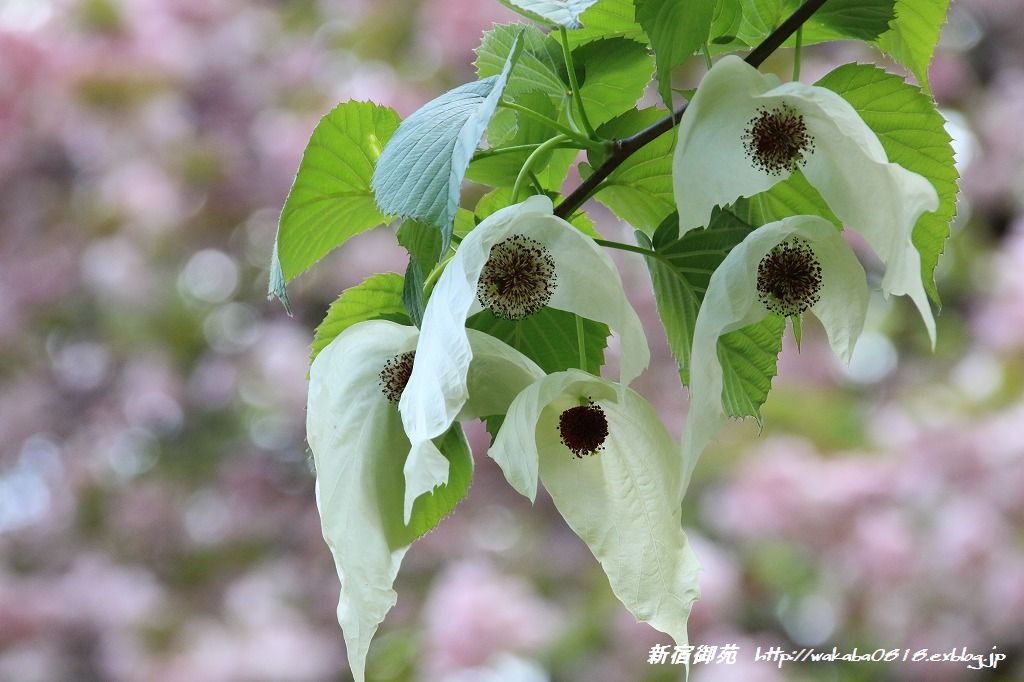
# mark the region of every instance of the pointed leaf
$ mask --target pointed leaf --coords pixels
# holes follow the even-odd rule
[[[499,0],[504,4],[532,19],[557,26],[572,29],[578,28],[582,25],[580,20],[582,13],[599,0]]]
[[[646,257],[651,276],[658,312],[664,326],[668,342],[679,368],[681,382],[689,384],[690,355],[696,319],[711,276],[732,249],[755,228],[737,216],[733,209],[715,211],[707,229],[687,232],[681,239],[678,235],[678,222],[675,215],[670,216],[656,231],[652,241],[641,233],[636,233],[640,245],[655,250],[661,258]]]
[[[281,214],[271,267],[270,293],[286,301],[285,284],[299,275],[325,255],[354,235],[387,222],[388,218],[377,209],[370,186],[375,164],[384,147],[399,126],[399,116],[391,109],[366,102],[351,101],[339,105],[324,117],[315,128],[305,151],[294,182]]]
[[[442,235],[442,250],[446,249],[451,237],[463,178],[478,144],[495,110],[518,52],[520,43],[516,39],[500,75],[463,85],[429,102],[403,122],[384,150],[373,176],[372,184],[377,203],[385,212],[430,223],[439,227]]]
[[[311,363],[321,351],[346,329],[360,322],[376,319],[400,319],[406,316],[402,301],[403,277],[394,273],[372,275],[363,282],[344,291],[331,305],[325,318],[315,330],[311,351]]]
[[[895,7],[895,19],[890,23],[891,29],[879,37],[876,43],[879,48],[912,71],[925,92],[929,92],[928,68],[940,36],[942,26],[945,23],[950,0],[897,0]]]
[[[715,0],[636,0],[636,18],[649,37],[656,56],[659,93],[667,108],[672,109],[671,71],[691,56],[707,41],[716,5]]]
[[[497,338],[521,352],[535,362],[546,372],[550,373],[578,367],[580,363],[578,355],[575,316],[571,313],[551,308],[546,308],[518,322],[495,317],[489,310],[482,311],[467,320],[466,326]],[[593,374],[599,374],[604,362],[604,352],[610,331],[607,325],[589,320],[584,320],[584,340],[587,362],[585,370]]]
[[[895,17],[894,5],[896,0],[828,0],[803,26],[802,40],[804,45],[834,40],[852,39],[872,41],[889,30],[889,23]],[[771,33],[802,4],[802,0],[741,0],[743,14],[737,37],[749,45],[756,45]],[[790,47],[795,46],[795,37],[790,37],[784,45]]]
[[[569,32],[569,44],[574,48],[601,38],[619,37],[646,43],[650,42],[643,29],[635,19],[634,0],[601,0],[585,11],[581,16],[583,27]]]
[[[672,180],[673,151],[676,140],[676,130],[670,130],[628,157],[600,186],[595,198],[607,206],[620,218],[636,228],[650,234],[675,210]],[[598,133],[607,139],[617,139],[629,136],[661,119],[665,113],[654,108],[633,110],[619,116],[598,128]],[[594,156],[590,161],[595,166],[602,162],[602,157]]]
[[[582,70],[582,76],[579,80],[580,94],[589,119],[593,125],[598,126],[633,108],[642,95],[654,72],[654,60],[648,53],[646,46],[635,41],[621,38],[612,38],[593,41],[572,51],[576,70]]]
[[[563,60],[559,45],[535,27],[518,24],[500,24],[485,33],[481,44],[476,50],[477,58],[475,62],[478,78],[483,79],[501,74],[513,50],[517,36],[521,35],[521,53],[508,79],[506,90],[507,94],[514,97],[522,93],[537,91],[544,92],[557,101],[565,97],[569,87],[561,75],[564,71]]]
[[[719,338],[717,351],[723,374],[722,405],[727,415],[737,417],[750,416],[761,422],[760,408],[766,400],[771,388],[772,380],[777,373],[777,360],[782,348],[782,338],[786,323],[785,318],[777,315],[769,315],[759,322],[728,333]]]

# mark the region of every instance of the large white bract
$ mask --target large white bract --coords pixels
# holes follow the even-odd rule
[[[795,82],[780,84],[776,76],[762,73],[735,56],[726,56],[716,63],[701,82],[681,122],[673,164],[673,186],[680,219],[680,234],[707,224],[713,208],[766,191],[799,168],[846,227],[862,235],[887,268],[880,286],[884,294],[908,295],[916,304],[934,344],[936,327],[921,277],[920,256],[912,241],[912,232],[921,214],[938,209],[938,195],[927,179],[889,161],[879,139],[847,101],[831,90]]]
[[[820,288],[814,301],[808,308],[823,324],[834,352],[848,362],[864,325],[869,297],[865,273],[852,250],[835,226],[822,218],[811,216],[796,216],[766,225],[752,232],[730,252],[712,276],[695,324],[690,371],[690,406],[683,438],[683,456],[686,461],[694,461],[717,434],[727,417],[722,405],[723,371],[717,352],[718,338],[727,333],[757,323],[772,313],[765,304],[759,288],[759,264],[781,244],[798,242],[812,250],[820,270]]]
[[[464,324],[469,316],[484,309],[477,297],[479,282],[494,246],[519,236],[544,249],[553,262],[556,282],[545,300],[550,307],[608,324],[621,338],[620,380],[627,385],[647,367],[650,355],[641,322],[626,297],[616,266],[594,241],[554,214],[550,198],[538,195],[498,211],[485,219],[467,235],[436,284],[424,313],[415,366],[400,405],[403,422],[413,447],[406,463],[406,516],[416,497],[447,480],[447,463],[430,441],[446,431],[463,409],[470,394],[466,381],[473,353]]]
[[[693,602],[698,598],[699,563],[681,526],[681,505],[694,461],[683,457],[651,406],[633,390],[575,369],[546,376],[524,390],[511,404],[502,426],[488,454],[499,464],[511,486],[533,502],[540,479],[561,515],[599,560],[617,597],[636,618],[672,636],[678,645],[687,645],[686,625]],[[594,406],[604,412],[606,430],[600,450],[578,458],[560,438],[560,416],[582,404]]]
[[[385,395],[390,390],[401,392],[401,386],[382,386],[381,372],[394,359],[415,349],[419,333],[415,328],[381,320],[361,322],[345,330],[316,357],[310,369],[306,436],[316,465],[316,496],[324,537],[333,554],[341,584],[337,615],[345,637],[350,665],[356,680],[363,681],[365,660],[372,637],[397,598],[392,585],[414,534],[408,529],[409,515],[403,515],[404,466],[410,446],[396,405]],[[468,374],[474,397],[467,405],[467,415],[482,416],[504,413],[515,395],[543,373],[532,361],[498,340],[470,330],[468,340],[475,358]],[[468,447],[459,436],[458,441],[471,462]]]

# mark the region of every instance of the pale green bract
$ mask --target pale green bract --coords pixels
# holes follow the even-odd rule
[[[466,493],[472,473],[472,457],[458,425],[432,444],[445,463],[446,485],[418,498],[411,514],[403,514],[404,463],[410,448],[397,407],[382,392],[380,372],[391,358],[416,348],[417,329],[383,320],[357,322],[340,333],[312,362],[308,395],[307,436],[317,472],[316,494],[324,537],[333,554],[341,584],[337,615],[345,637],[350,666],[357,681],[362,682],[366,657],[372,637],[397,598],[392,586],[410,542],[436,525]],[[474,398],[466,407],[475,417],[504,413],[516,394],[544,373],[526,357],[492,337],[470,330],[468,339],[475,358],[468,375]]]
[[[465,326],[468,317],[484,308],[477,299],[477,284],[493,246],[516,234],[529,238],[547,249],[553,260],[557,282],[547,306],[609,325],[621,338],[620,380],[627,385],[648,366],[650,355],[642,324],[625,295],[622,282],[614,263],[592,239],[553,214],[553,204],[547,196],[535,196],[491,214],[467,235],[436,284],[426,308],[417,349],[417,361],[400,404],[404,425],[413,447],[406,465],[406,514],[417,496],[446,481],[447,463],[430,441],[445,431],[463,409],[471,393],[466,380],[473,354]]]
[[[939,207],[937,192],[927,179],[889,161],[880,141],[848,102],[829,89],[793,82],[782,84],[772,74],[762,74],[738,58],[730,55],[717,62],[702,81],[681,123],[673,164],[673,182],[680,219],[680,233],[706,225],[714,207],[763,192],[791,175],[787,169],[772,174],[755,166],[747,154],[741,137],[760,110],[786,106],[801,115],[815,146],[805,157],[801,168],[804,176],[818,191],[846,227],[862,235],[887,268],[881,284],[883,294],[908,295],[917,306],[934,345],[935,324],[922,278],[920,256],[911,238],[918,217]]]
[[[698,598],[699,563],[681,526],[681,504],[696,458],[681,458],[677,447],[651,406],[632,390],[575,369],[546,376],[524,390],[511,404],[504,422],[488,454],[501,467],[510,485],[533,502],[540,479],[561,515],[599,560],[617,597],[636,618],[673,637],[678,645],[687,645],[686,625],[693,602]],[[563,411],[590,400],[604,412],[609,432],[600,450],[579,460],[559,438],[559,418]]]
[[[694,461],[713,439],[727,419],[722,393],[724,384],[723,369],[718,356],[718,341],[724,334],[759,322],[772,314],[759,299],[757,285],[759,263],[778,245],[796,237],[811,247],[821,266],[820,298],[809,309],[824,326],[831,346],[839,357],[848,362],[864,324],[868,301],[866,275],[851,248],[831,223],[817,216],[795,216],[763,226],[752,232],[732,250],[712,276],[695,324],[690,361],[690,405],[683,437],[683,459]]]

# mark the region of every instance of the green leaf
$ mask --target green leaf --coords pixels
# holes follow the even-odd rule
[[[717,4],[709,33],[709,46],[714,53],[732,51],[750,47],[738,38],[743,18],[742,0],[720,0]]]
[[[676,209],[672,181],[672,159],[677,133],[674,129],[665,133],[627,158],[600,186],[595,198],[609,208],[620,218],[636,228],[650,234]],[[631,135],[661,119],[665,113],[654,108],[633,110],[619,116],[598,128],[598,134],[607,139],[619,139]],[[601,156],[593,155],[591,162],[596,166],[604,160]]]
[[[854,39],[866,41],[874,41],[889,29],[889,23],[894,17],[894,0],[828,0],[803,26],[803,45],[833,40]],[[737,37],[748,45],[757,45],[773,31],[802,4],[801,0],[741,0],[742,18]],[[790,37],[783,45],[791,47],[795,44],[795,37]]]
[[[394,547],[401,547],[409,544],[434,528],[449,514],[466,495],[472,480],[474,468],[471,450],[460,424],[456,423],[442,436],[433,441],[449,464],[448,483],[435,488],[431,493],[419,496],[414,503],[409,524],[401,524],[401,513],[386,518],[395,522],[387,529],[389,542]],[[401,511],[404,497],[404,479],[400,474],[401,484],[389,486],[394,509]]]
[[[719,338],[717,351],[723,370],[722,404],[726,414],[735,417],[752,416],[760,423],[761,419],[760,410],[771,388],[772,380],[777,373],[777,360],[782,348],[782,338],[787,319],[778,315],[770,315],[759,322],[723,335]]]
[[[912,71],[925,92],[930,92],[928,76],[928,68],[941,33],[941,29],[946,20],[950,0],[897,0],[895,7],[895,19],[890,23],[891,29],[879,37],[876,43],[881,50]]]
[[[643,93],[654,72],[654,63],[645,46],[635,41],[621,38],[612,38],[594,41],[572,51],[577,70],[583,69],[583,76],[579,78],[580,94],[589,118],[593,125],[598,126],[633,108]]]
[[[934,272],[949,233],[949,224],[956,212],[957,180],[959,176],[955,166],[951,139],[944,126],[945,120],[930,97],[901,78],[872,65],[850,64],[836,68],[816,84],[833,90],[849,102],[878,137],[890,160],[929,179],[940,198],[937,212],[922,215],[913,231],[913,243],[921,254],[922,278],[930,297],[938,304],[939,298],[934,281]]]
[[[346,329],[360,322],[376,319],[388,319],[407,322],[402,300],[403,288],[403,277],[394,273],[375,274],[361,283],[346,290],[331,305],[325,318],[315,330],[311,351],[310,363],[332,341]]]
[[[715,0],[636,0],[636,18],[648,35],[656,56],[659,93],[667,108],[672,109],[671,70],[685,61],[707,41],[715,9]]]
[[[375,164],[385,145],[399,127],[399,117],[393,110],[367,102],[350,101],[337,106],[318,123],[306,148],[295,179],[281,213],[271,266],[270,294],[277,296],[288,307],[285,285],[318,261],[322,257],[354,235],[380,225],[388,220],[377,208],[370,186]]]
[[[533,150],[522,150],[477,159],[472,162],[467,173],[468,179],[495,187],[513,186],[519,172]],[[536,175],[544,189],[556,191],[560,189],[578,152],[575,148],[551,150],[534,166]],[[551,127],[531,118],[519,117],[515,130],[504,138],[501,146],[513,146],[543,143],[559,133]],[[542,92],[529,92],[516,97],[518,103],[550,118],[557,119],[560,113],[550,98]]]
[[[374,173],[372,183],[377,203],[385,212],[434,224],[440,228],[442,237],[442,251],[447,249],[458,205],[462,181],[476,148],[496,108],[517,55],[520,43],[516,39],[500,75],[463,85],[429,102],[404,121],[385,148]]]
[[[580,366],[574,314],[557,309],[545,308],[521,321],[511,321],[496,317],[490,310],[484,310],[468,319],[466,326],[486,333],[506,343],[530,358],[548,374]],[[604,363],[604,351],[610,331],[607,325],[584,319],[584,336],[587,365],[584,369],[596,375]]]
[[[580,87],[580,93],[590,121],[597,126],[632,108],[643,93],[654,70],[654,62],[643,43],[623,38],[606,38],[592,41],[573,49],[573,59]],[[523,32],[523,51],[509,77],[507,92],[518,104],[523,93],[544,92],[551,98],[560,122],[567,123],[566,111],[570,98],[570,88],[564,66],[560,44],[552,36],[545,36],[535,28],[527,27]],[[511,31],[519,29],[516,25],[499,25],[487,33],[477,51],[476,67],[480,78],[492,76],[506,59],[512,43]]]
[[[427,224],[417,221],[404,221],[399,229],[396,236],[399,244],[405,248],[411,257],[415,259],[423,272],[429,272],[441,258],[441,237],[439,231]]]
[[[635,19],[634,0],[602,0],[588,9],[581,15],[582,28],[568,32],[569,44],[574,48],[601,38],[621,37],[645,43],[649,42],[647,35]]]
[[[646,261],[651,275],[657,308],[664,327],[670,348],[677,362],[682,383],[688,384],[690,356],[696,319],[711,276],[735,245],[739,244],[754,228],[743,220],[731,209],[715,209],[707,229],[689,231],[680,238],[678,234],[678,218],[676,214],[669,216],[656,230],[652,240],[638,230],[636,237],[639,244],[658,253],[659,257],[647,257]]]
[[[538,91],[546,93],[557,102],[568,96],[569,87],[562,75],[564,68],[560,45],[535,27],[516,24],[502,24],[485,33],[481,45],[476,49],[477,59],[475,63],[479,79],[483,79],[501,74],[515,44],[517,36],[521,35],[522,51],[508,79],[506,94],[515,97],[523,93]]]
[[[740,215],[752,225],[762,225],[795,215],[818,215],[828,220],[841,229],[842,224],[816,189],[807,180],[799,168],[785,180],[778,183],[768,190],[753,196],[744,205],[745,213]]]
[[[581,27],[581,14],[599,0],[499,0],[505,5],[529,18],[552,25],[573,29]]]
[[[413,325],[419,328],[422,322],[425,304],[424,295],[425,276],[418,260],[411,254],[403,282],[402,302],[406,312]]]

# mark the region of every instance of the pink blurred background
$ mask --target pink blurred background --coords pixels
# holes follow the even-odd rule
[[[439,92],[475,77],[471,62],[482,31],[514,15],[490,0],[0,0],[0,682],[312,682],[350,679],[334,611],[339,587],[313,504],[311,463],[303,440],[306,358],[312,330],[339,291],[378,271],[403,271],[405,258],[389,227],[359,236],[291,287],[294,319],[263,297],[276,220],[306,141],[318,118],[340,100],[371,99],[406,115]],[[964,192],[938,277],[944,300],[936,352],[905,301],[876,301],[852,367],[835,362],[817,326],[808,325],[801,354],[788,342],[760,434],[753,423],[736,424],[702,461],[688,495],[684,520],[704,565],[703,595],[691,618],[691,643],[740,646],[736,665],[693,665],[694,680],[1024,680],[1024,7],[1020,0],[964,0],[955,3],[931,72],[934,91],[954,135]],[[682,680],[682,665],[647,665],[648,649],[669,639],[632,619],[614,598],[595,561],[543,496],[533,508],[510,489],[483,453],[488,436],[471,425],[479,469],[468,499],[436,530],[412,548],[397,582],[399,600],[370,651],[370,679],[405,681]],[[755,648],[901,648],[1004,653],[1010,658],[996,671],[971,671],[959,663],[774,666],[753,661]],[[638,385],[678,437],[687,403],[659,326],[642,262],[617,257],[656,357]],[[882,59],[862,45],[844,44],[807,51],[803,79],[811,81],[841,62]],[[629,229],[592,201],[592,214],[606,236],[629,240]],[[788,69],[790,55],[780,53],[765,68]],[[680,77],[681,88],[697,83],[697,72]]]

